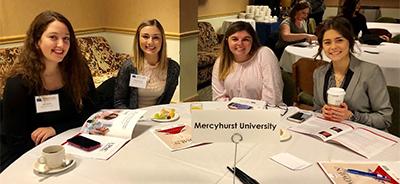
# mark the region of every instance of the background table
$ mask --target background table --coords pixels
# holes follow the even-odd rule
[[[361,60],[379,65],[383,72],[387,83],[389,86],[393,86],[400,87],[400,44],[389,43],[387,42],[383,42],[378,46],[374,46],[362,44],[358,44],[354,47],[356,52],[354,55]],[[314,47],[300,47],[288,45],[285,49],[281,57],[280,61],[280,65],[282,69],[290,73],[292,72],[292,65],[299,59],[303,57],[308,58],[312,58],[316,55],[318,50],[318,46]],[[363,51],[368,50],[372,50],[370,49],[378,50],[380,54],[371,54]],[[328,57],[323,53],[323,57],[325,61],[330,61]]]
[[[29,183],[55,183],[59,184],[82,183],[210,183],[227,184],[232,183],[232,174],[226,170],[226,166],[233,165],[234,144],[230,143],[215,143],[173,152],[169,151],[149,130],[155,126],[168,125],[147,120],[139,122],[135,128],[133,138],[112,157],[108,160],[97,160],[74,156],[78,163],[72,169],[58,174],[46,176],[35,174],[32,169],[33,162],[40,156],[41,149],[47,145],[60,144],[77,133],[79,128],[67,131],[34,148],[22,156],[0,174],[0,180],[2,184]],[[285,142],[271,142],[266,140],[259,144],[251,143],[239,143],[238,150],[238,166],[261,183],[329,183],[328,179],[316,163],[318,161],[342,160],[347,161],[400,161],[400,147],[399,143],[387,149],[369,160],[341,146],[322,142],[321,140],[297,133],[292,133],[292,139]],[[276,163],[268,158],[281,152],[287,152],[313,164],[312,166],[300,171],[292,171]],[[190,124],[190,103],[148,107],[144,119],[148,119],[162,107],[174,107],[180,115],[180,120],[168,124],[175,124],[179,123]],[[203,109],[226,109],[227,103],[219,102],[203,102]],[[282,117],[279,126],[283,127],[294,126],[298,124],[286,121],[286,117],[296,112],[297,108],[290,108],[286,116]],[[393,138],[399,141],[399,138]]]
[[[388,23],[372,22],[367,22],[367,26],[369,29],[372,28],[379,28],[388,30],[392,35],[393,37],[399,34],[400,34],[400,24],[396,23]]]

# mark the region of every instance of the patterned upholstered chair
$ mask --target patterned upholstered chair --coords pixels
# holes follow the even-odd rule
[[[87,61],[93,77],[96,87],[106,80],[116,75],[119,69],[123,62],[129,58],[129,54],[120,53],[116,53],[112,50],[110,46],[104,37],[96,36],[89,36],[87,37],[80,37],[77,39],[84,57]]]
[[[197,65],[198,69],[197,88],[200,89],[209,85],[210,85],[211,81],[212,73],[212,69],[216,59],[217,59],[220,46],[217,34],[210,23],[206,22],[198,22],[199,35],[198,36],[198,61]]]
[[[14,47],[10,48],[1,48],[0,51],[0,76],[3,76],[4,73],[9,70],[16,59],[21,52],[21,47]]]

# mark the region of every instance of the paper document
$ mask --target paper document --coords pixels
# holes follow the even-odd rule
[[[279,153],[279,154],[272,156],[271,159],[280,164],[292,170],[301,170],[306,168],[312,165],[312,164],[305,161],[288,153]]]

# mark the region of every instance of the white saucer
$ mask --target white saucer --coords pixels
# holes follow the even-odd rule
[[[170,119],[161,119],[151,118],[152,121],[159,122],[170,122],[175,121],[179,119],[179,114],[177,113],[175,113],[174,117]],[[154,116],[155,115],[151,116],[154,117]]]
[[[291,139],[292,136],[290,132],[288,131],[286,130],[288,129],[280,129],[280,142],[283,142],[288,140]]]
[[[39,159],[36,160],[33,166],[33,170],[41,174],[53,174],[61,172],[66,170],[70,168],[75,165],[76,161],[70,157],[66,156],[66,159],[63,161],[66,163],[70,163],[65,166],[64,166],[57,168],[46,171],[47,170],[47,166],[46,165],[39,162]]]

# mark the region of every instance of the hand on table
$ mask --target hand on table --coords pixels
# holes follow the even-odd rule
[[[35,141],[35,145],[37,145],[43,142],[49,138],[57,134],[54,128],[50,127],[39,127],[31,133],[31,138],[34,143]]]
[[[323,106],[322,111],[323,117],[326,119],[338,122],[342,122],[344,120],[349,120],[353,114],[349,109],[348,111],[348,107],[346,103],[342,103],[339,107],[335,106],[327,105],[327,104]]]
[[[316,41],[317,39],[317,37],[316,36],[311,34],[307,34],[306,39],[306,40],[308,43],[312,43],[312,41]]]

